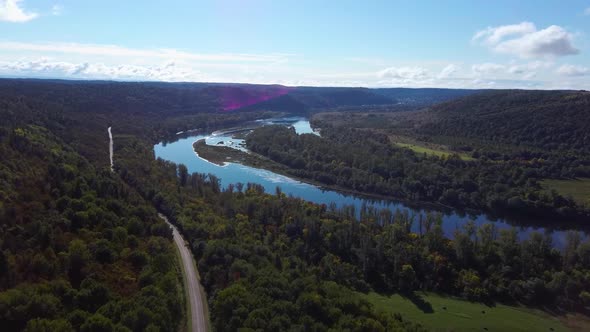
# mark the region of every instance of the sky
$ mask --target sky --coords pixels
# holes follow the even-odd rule
[[[18,77],[136,81],[167,81],[230,82],[318,86],[493,88],[555,89],[590,89],[590,0],[506,1],[502,0],[430,1],[368,0],[364,1],[298,0],[263,1],[105,0],[98,1],[62,0],[0,0],[0,77]]]

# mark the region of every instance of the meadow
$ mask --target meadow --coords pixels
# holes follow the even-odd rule
[[[560,320],[541,311],[520,307],[515,307],[498,304],[490,306],[481,303],[471,302],[450,297],[443,297],[435,294],[419,292],[412,298],[403,297],[398,294],[387,296],[372,292],[367,294],[361,294],[364,298],[375,306],[376,310],[392,314],[399,313],[406,320],[420,323],[425,327],[434,331],[524,331],[570,331]]]

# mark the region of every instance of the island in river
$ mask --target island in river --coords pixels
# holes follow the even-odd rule
[[[232,147],[217,143],[217,145],[210,145],[206,143],[206,139],[203,138],[198,140],[193,143],[193,147],[198,156],[210,162],[223,167],[228,162],[235,162],[255,167],[270,168],[278,164],[275,163],[267,159],[263,166],[263,157],[252,153],[247,153]]]
[[[230,163],[237,163],[254,168],[267,170],[320,188],[363,197],[380,200],[388,200],[388,197],[382,195],[365,193],[356,191],[336,185],[328,185],[311,179],[298,177],[290,173],[288,167],[259,154],[250,151],[237,144],[232,144],[232,141],[222,141],[212,144],[208,144],[206,138],[197,139],[193,144],[193,148],[197,156],[211,163],[222,167]],[[452,208],[441,204],[436,204],[425,202],[418,204],[404,200],[404,205],[411,206],[418,208],[430,208],[442,210],[452,210]],[[246,136],[244,131],[239,131],[231,137],[238,140]]]

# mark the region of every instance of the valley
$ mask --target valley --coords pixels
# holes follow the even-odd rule
[[[0,0],[0,117],[0,332],[438,332],[463,331],[590,332],[590,2],[586,0],[553,3],[546,1],[401,1],[240,1],[122,1]]]
[[[340,96],[341,90],[286,89],[263,87],[231,87],[229,96],[243,88],[246,95],[274,89],[285,92],[278,97],[264,100],[265,108],[255,103],[236,111],[215,110],[225,103],[213,97],[223,86],[114,83],[104,86],[113,93],[108,108],[95,92],[97,83],[0,81],[4,123],[0,127],[1,179],[0,306],[7,308],[0,321],[12,330],[45,326],[84,329],[99,326],[133,330],[156,329],[168,331],[203,328],[197,317],[214,330],[258,329],[285,330],[295,326],[317,328],[424,331],[437,326],[502,328],[509,325],[494,316],[511,317],[520,326],[550,326],[556,330],[583,329],[583,325],[570,324],[575,316],[582,323],[588,296],[589,241],[585,233],[585,208],[574,202],[584,196],[586,153],[583,145],[569,144],[583,138],[584,117],[567,124],[576,138],[562,135],[549,142],[535,138],[519,146],[504,130],[491,138],[473,131],[460,132],[448,122],[426,109],[372,113],[372,106],[342,106],[336,112],[311,112],[309,122],[303,115],[289,116],[278,105],[290,96],[311,104],[311,96]],[[191,252],[201,278],[187,274],[186,264],[176,259],[175,243]],[[200,283],[208,305],[195,307],[196,295],[183,296],[183,289],[196,289]],[[174,101],[175,89],[200,94],[184,106]],[[417,312],[425,303],[407,300],[419,297],[433,306],[434,315]],[[508,218],[506,207],[528,214],[526,219]],[[351,94],[375,102],[370,90]],[[490,319],[476,320],[474,314],[488,310]],[[475,105],[472,96],[451,103]],[[177,233],[157,216],[165,214]],[[38,301],[52,310],[35,311]],[[579,187],[570,185],[574,176],[581,178]],[[75,97],[62,99],[65,90]]]

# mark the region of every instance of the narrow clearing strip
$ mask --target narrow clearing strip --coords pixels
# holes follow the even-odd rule
[[[191,253],[185,245],[185,242],[175,226],[171,224],[165,216],[161,214],[157,214],[163,220],[172,228],[174,241],[180,253],[183,273],[185,274],[185,287],[189,300],[190,307],[189,318],[191,323],[190,325],[193,332],[203,332],[207,331],[207,323],[204,306],[199,276]]]

